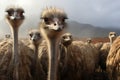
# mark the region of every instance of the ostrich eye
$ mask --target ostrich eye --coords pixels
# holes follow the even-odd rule
[[[8,13],[8,15],[12,15],[14,11],[14,9],[12,8],[8,9],[4,12],[6,12]]]
[[[63,39],[67,38],[65,37],[67,36],[63,36]]]
[[[68,36],[71,38],[72,38],[72,36]]]
[[[35,34],[40,37],[40,33]]]
[[[32,33],[28,35],[31,37],[34,35]]]
[[[23,12],[19,12],[19,15],[22,16],[23,14]]]
[[[109,34],[112,35],[114,34]]]
[[[11,15],[15,12],[12,10],[10,11],[5,11],[7,12],[9,16],[13,16]]]
[[[60,20],[64,23],[65,21],[64,17],[63,19]]]
[[[19,16],[23,16],[23,13],[25,12],[21,11],[17,11],[17,12]]]
[[[60,18],[58,19],[62,22],[60,23],[64,23],[65,22],[65,18]]]
[[[50,24],[51,19],[49,18],[44,18],[44,22],[47,24]]]

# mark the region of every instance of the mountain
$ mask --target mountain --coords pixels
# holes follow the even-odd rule
[[[85,38],[90,37],[107,37],[109,32],[113,31],[117,33],[118,34],[120,34],[120,29],[111,27],[104,28],[102,27],[96,27],[92,25],[88,24],[85,24],[79,23],[75,21],[69,21],[68,24],[69,26],[67,31],[72,33],[74,36],[79,37]]]
[[[95,37],[107,37],[107,36],[110,31],[114,31],[118,33],[119,35],[120,33],[120,29],[119,29],[112,27],[113,28],[109,27],[105,28],[101,27],[97,27],[90,24],[86,24],[80,23],[76,21],[68,21],[68,25],[67,32],[68,32],[72,33],[75,37],[80,37],[80,38],[84,37],[82,38]],[[28,30],[30,30],[32,28],[37,28],[39,27],[38,22],[39,24],[39,19],[37,19],[33,17],[33,20],[31,20],[28,16],[20,28],[19,33],[19,37],[24,37],[28,36]],[[0,38],[3,38],[5,34],[11,34],[10,27],[9,29],[7,22],[6,24],[5,20],[0,20]]]

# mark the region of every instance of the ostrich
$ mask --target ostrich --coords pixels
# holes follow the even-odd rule
[[[92,43],[92,39],[90,38],[88,38],[87,41],[88,44]]]
[[[99,53],[100,57],[99,63],[102,70],[102,71],[106,71],[106,60],[111,46],[113,42],[116,37],[116,33],[114,32],[109,32],[109,35],[108,35],[110,42],[104,43],[102,46],[100,50],[100,55]]]
[[[118,36],[114,41],[111,46],[108,56],[107,55],[106,66],[108,74],[109,80],[120,80],[120,36]]]
[[[48,80],[56,80],[57,78],[57,66],[58,62],[57,64],[58,60],[58,40],[62,33],[63,33],[63,29],[67,26],[65,20],[66,18],[67,20],[67,16],[66,14],[63,10],[53,7],[49,7],[51,8],[47,8],[44,10],[43,11],[41,15],[40,29],[43,37],[46,39],[48,48],[49,63],[48,74]]]
[[[65,65],[66,65],[67,59],[67,47],[72,43],[73,39],[72,34],[70,33],[66,33],[62,35],[60,41],[59,45],[60,49],[60,63],[64,64]],[[66,60],[63,59],[64,57],[65,59]],[[63,67],[62,65],[63,69],[65,66]],[[64,53],[65,53],[65,54],[64,55]],[[63,62],[63,60],[64,60],[64,61]]]
[[[67,47],[72,43],[73,39],[72,34],[70,33],[66,33],[62,35],[59,43],[60,51],[60,57],[64,57],[62,56],[67,57]],[[66,54],[65,56],[63,53],[63,52]],[[64,60],[67,61],[67,60],[68,59]],[[61,60],[62,60],[62,59],[61,58]]]
[[[29,31],[29,35],[31,43],[31,44],[29,45],[34,47],[34,58],[33,62],[32,66],[33,64],[32,69],[32,74],[34,79],[37,80],[41,79],[42,78],[43,80],[44,76],[44,72],[42,69],[41,64],[39,64],[38,58],[38,54],[39,44],[41,43],[42,39],[42,37],[40,31],[36,29],[33,29]],[[41,72],[43,75],[43,76],[41,76]],[[34,45],[31,45],[32,44]],[[40,72],[40,73],[39,74],[39,72]]]
[[[60,78],[62,79],[64,76],[65,68],[67,68],[67,67],[68,53],[67,55],[68,51],[67,53],[68,50],[67,49],[71,44],[73,40],[72,34],[70,33],[66,33],[61,36],[59,45],[60,49],[59,60],[59,66]]]
[[[70,33],[66,33],[62,35],[60,41],[59,45],[60,47],[60,59],[61,61],[63,57],[66,57],[65,60],[65,64],[67,60],[67,48],[72,42],[73,40],[72,34]],[[62,61],[63,62],[64,64],[64,61]],[[64,53],[66,54],[63,54]]]
[[[19,80],[19,70],[18,69],[19,65],[19,61],[18,46],[18,33],[20,25],[22,24],[25,18],[23,14],[24,12],[25,11],[21,8],[17,7],[10,7],[6,9],[7,15],[5,16],[6,20],[9,25],[11,29],[11,31],[13,35],[13,51],[12,60],[13,60],[11,64],[13,67],[14,65],[14,69],[15,69],[13,74],[17,75],[12,79],[17,80]]]

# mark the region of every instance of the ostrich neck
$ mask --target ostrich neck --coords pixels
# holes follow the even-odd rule
[[[35,45],[35,59],[37,59],[38,55],[38,46],[40,45]]]
[[[57,40],[55,39],[51,39],[49,42],[48,49],[49,47],[48,51],[49,50],[48,56],[49,54],[49,67],[48,71],[49,69],[48,74],[48,80],[56,80],[57,78],[57,62],[58,58],[56,57],[58,57],[58,53],[57,48],[58,50],[57,45]]]
[[[13,59],[15,59],[14,62],[15,64],[18,63],[18,57],[19,59],[18,54],[18,28],[14,28],[13,31]]]
[[[15,72],[16,74],[14,75],[16,75],[14,79],[15,80],[19,80],[19,69],[18,71],[19,64],[19,60],[18,47],[18,27],[14,27],[16,28],[13,28],[13,57],[12,55],[13,60],[13,64],[16,71]]]
[[[110,37],[110,45],[112,45],[113,41],[112,37],[111,39]]]
[[[35,64],[37,64],[38,54],[38,45],[35,45],[34,54],[35,54],[34,59],[35,59],[33,64],[37,65]]]
[[[36,76],[38,71],[37,72],[38,68],[37,70],[38,64],[38,45],[35,45],[34,43],[34,57],[32,65],[33,63],[32,72],[33,77],[35,77]]]

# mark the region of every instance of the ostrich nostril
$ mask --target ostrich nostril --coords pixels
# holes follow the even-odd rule
[[[35,41],[35,39],[33,38],[30,40]]]
[[[36,39],[33,39],[33,41],[36,41]]]
[[[54,23],[54,27],[55,26],[58,24]]]
[[[62,29],[60,28],[58,28],[57,31],[62,31]]]

